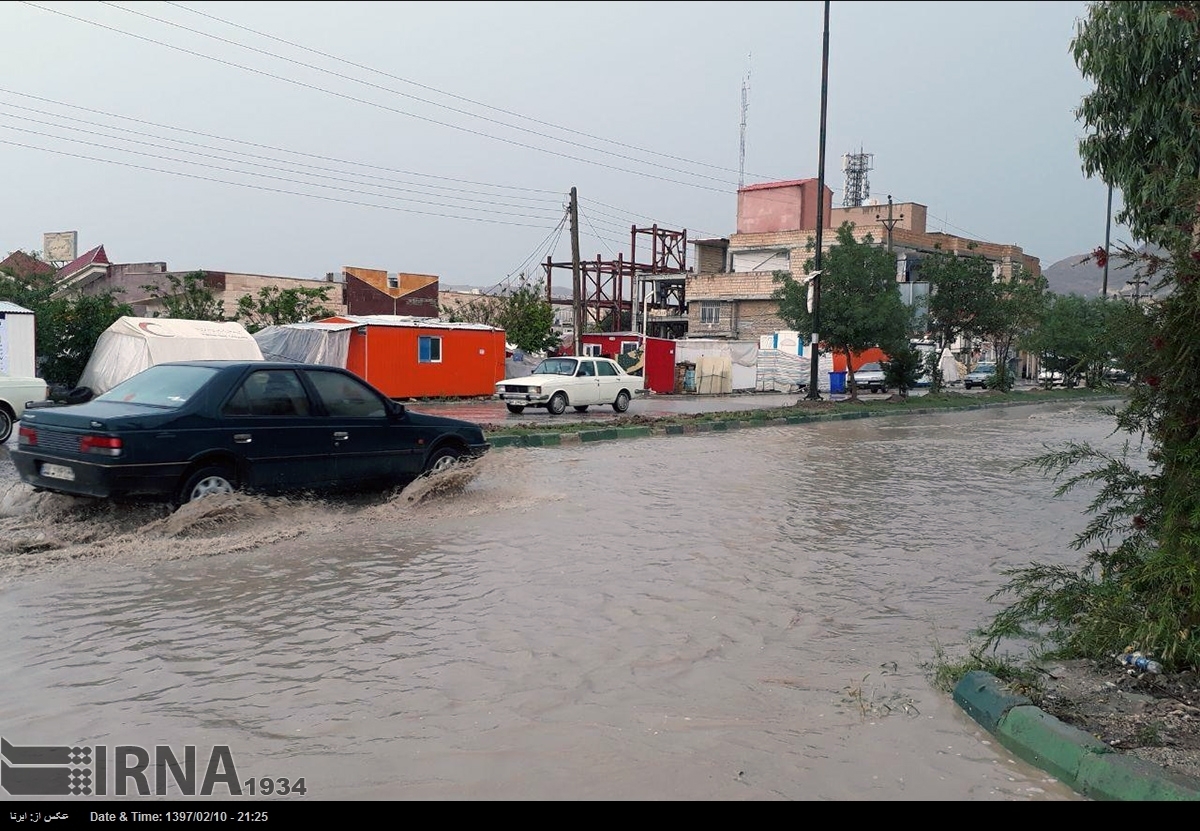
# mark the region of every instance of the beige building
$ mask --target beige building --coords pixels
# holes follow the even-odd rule
[[[778,305],[771,297],[777,285],[773,274],[783,270],[800,279],[807,273],[815,238],[816,180],[808,179],[753,185],[739,190],[738,232],[725,238],[695,240],[696,273],[687,275],[688,336],[750,340],[788,328],[777,316]],[[897,259],[897,278],[903,299],[910,304],[928,293],[928,285],[920,279],[920,260],[936,250],[983,256],[993,263],[998,278],[1007,279],[1018,269],[1034,275],[1041,275],[1040,261],[1015,245],[995,243],[927,230],[928,207],[914,202],[891,204],[891,233],[888,229],[888,205],[872,204],[859,207],[832,207],[832,190],[824,189],[827,222],[822,234],[822,248],[827,252],[836,242],[837,229],[845,222],[853,222],[855,239],[870,237],[877,244],[890,245]]]

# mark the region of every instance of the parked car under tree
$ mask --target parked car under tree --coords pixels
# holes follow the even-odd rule
[[[562,414],[569,405],[579,412],[586,412],[591,405],[610,405],[616,413],[626,412],[633,397],[644,392],[644,377],[627,374],[616,361],[606,358],[590,357],[554,357],[545,359],[535,368],[530,376],[506,379],[496,384],[494,397],[505,402],[510,413],[520,414],[528,407],[541,407],[555,415]]]
[[[469,422],[411,412],[348,371],[332,366],[254,361],[205,361],[158,364],[141,372],[85,404],[26,411],[18,433],[18,447],[11,454],[22,480],[38,489],[79,496],[159,498],[182,504],[209,494],[248,490],[267,492],[384,489],[406,484],[424,473],[439,472],[489,449],[480,427]]]

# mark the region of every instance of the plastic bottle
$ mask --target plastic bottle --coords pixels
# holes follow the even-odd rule
[[[1125,653],[1118,656],[1117,661],[1123,665],[1140,672],[1147,672],[1153,674],[1160,674],[1162,670],[1161,664],[1144,656],[1139,652]]]

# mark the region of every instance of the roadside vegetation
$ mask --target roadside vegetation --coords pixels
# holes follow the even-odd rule
[[[1059,331],[1043,333],[1072,343],[1080,358],[1073,370],[1091,384],[1099,358],[1087,345],[1099,329],[1111,331],[1110,344],[1131,380],[1127,402],[1109,410],[1116,432],[1127,434],[1126,452],[1110,455],[1085,444],[1069,444],[1023,463],[1052,477],[1060,494],[1080,487],[1093,494],[1087,526],[1073,544],[1083,554],[1078,566],[1037,563],[1006,573],[1007,583],[991,598],[1006,604],[981,630],[971,655],[977,664],[995,657],[1002,643],[1020,643],[1035,658],[1083,658],[1110,662],[1115,654],[1137,650],[1158,660],[1167,672],[1200,669],[1200,339],[1200,106],[1200,2],[1093,2],[1071,45],[1076,64],[1094,86],[1076,111],[1087,132],[1079,147],[1085,172],[1121,190],[1124,207],[1116,219],[1154,248],[1123,251],[1150,287],[1149,302],[1059,300],[1049,307]],[[1078,331],[1061,321],[1091,320]],[[1109,252],[1099,247],[1094,256],[1102,265]]]

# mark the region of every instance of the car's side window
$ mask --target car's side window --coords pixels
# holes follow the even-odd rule
[[[605,361],[602,361],[597,364],[600,376],[615,376],[619,375],[615,366],[612,364]]]
[[[239,389],[226,404],[222,411],[224,415],[279,416],[307,416],[311,410],[307,394],[295,372],[290,370],[259,370],[250,374]]]
[[[580,361],[579,368],[577,375],[580,377],[591,377],[595,375],[595,367],[593,361]]]
[[[337,372],[321,371],[308,371],[307,376],[316,388],[321,399],[329,415],[336,417],[369,418],[382,418],[386,413],[385,403],[374,391],[357,379]]]

